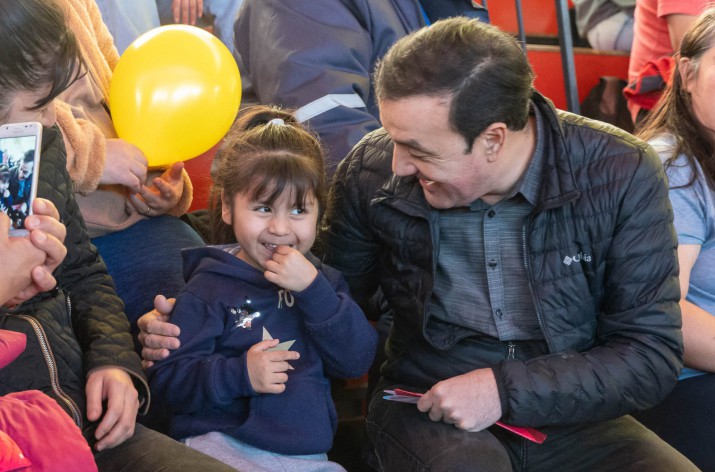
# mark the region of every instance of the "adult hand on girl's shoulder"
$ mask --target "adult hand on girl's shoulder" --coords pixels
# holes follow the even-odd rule
[[[175,208],[182,196],[184,189],[183,170],[184,166],[183,162],[176,162],[171,165],[162,175],[154,179],[151,186],[142,186],[137,194],[131,195],[131,201],[137,211],[147,216],[156,216],[166,214]]]
[[[269,349],[276,347],[280,342],[278,339],[264,340],[252,346],[247,352],[247,366],[249,378],[252,388],[258,393],[270,393],[277,394],[282,393],[285,389],[285,383],[288,379],[287,371],[292,369],[288,361],[293,360],[297,360],[300,356],[299,352],[282,350],[270,351]]]
[[[318,275],[318,271],[315,267],[304,255],[294,248],[287,246],[279,246],[276,249],[271,260],[266,261],[264,275],[267,280],[285,289],[296,292],[300,292],[308,287]]]
[[[146,180],[148,167],[147,158],[139,148],[122,139],[106,139],[106,155],[104,171],[100,181],[103,184],[119,184],[124,186],[133,192],[139,191]]]
[[[168,299],[162,295],[157,295],[154,300],[155,309],[139,318],[137,324],[140,330],[138,339],[142,346],[142,365],[145,370],[153,366],[154,362],[169,357],[170,351],[180,348],[180,342],[178,337],[180,333],[180,328],[176,325],[168,322],[176,299],[172,298]]]

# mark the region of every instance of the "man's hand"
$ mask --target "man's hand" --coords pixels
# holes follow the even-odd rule
[[[419,411],[428,412],[431,420],[453,424],[459,429],[467,431],[480,431],[494,424],[502,415],[500,400],[494,375],[492,369],[480,369],[439,382],[421,397],[417,404]]]
[[[292,360],[297,360],[300,356],[298,352],[294,351],[286,351],[282,350],[274,351],[268,351],[279,344],[279,339],[271,339],[262,341],[252,346],[247,353],[247,368],[252,388],[258,393],[268,393],[277,394],[282,393],[285,389],[285,383],[288,379],[287,371],[293,369],[287,361]]]
[[[148,166],[147,159],[143,152],[137,147],[122,139],[106,139],[106,157],[104,171],[99,183],[106,184],[119,184],[124,186],[133,192],[138,192],[146,181]]]
[[[98,441],[94,448],[99,451],[119,445],[134,434],[136,418],[139,407],[138,394],[128,373],[120,368],[112,367],[103,367],[91,371],[88,376],[86,385],[87,407],[87,417],[91,422],[102,418],[94,435]],[[106,400],[106,411],[103,412],[103,404]]]
[[[203,14],[203,0],[173,0],[172,9],[174,20],[177,23],[195,25],[197,18],[200,18]]]
[[[152,185],[148,186],[142,185],[138,193],[131,195],[131,202],[138,212],[147,216],[156,216],[165,214],[174,209],[182,196],[184,188],[183,172],[184,162],[176,162],[169,167],[162,175],[152,180]]]
[[[285,289],[290,290],[295,292],[299,292],[307,288],[317,276],[318,272],[314,265],[308,261],[304,255],[294,248],[287,246],[278,246],[273,254],[272,259],[267,261],[265,265],[266,269],[264,276],[267,280]]]
[[[55,288],[56,282],[52,274],[63,260],[67,252],[64,242],[66,235],[66,228],[59,220],[59,214],[53,203],[46,199],[36,198],[33,203],[33,215],[28,216],[25,221],[25,227],[30,233],[28,238],[17,238],[17,241],[11,242],[16,246],[14,250],[26,254],[37,251],[43,255],[42,261],[30,270],[31,281],[15,292],[12,299],[6,303],[11,306],[19,304],[31,298],[37,294]],[[18,246],[24,245],[27,241],[31,242],[34,248],[23,248]],[[4,238],[7,233],[7,229],[0,229]],[[14,277],[22,275],[10,270]]]
[[[175,299],[167,299],[162,295],[157,295],[154,300],[155,309],[139,318],[137,323],[140,330],[138,338],[143,347],[142,352],[142,365],[145,370],[153,365],[154,361],[161,360],[169,356],[171,350],[177,349],[180,345],[178,337],[180,333],[180,328],[176,325],[169,323],[170,315],[174,305]]]

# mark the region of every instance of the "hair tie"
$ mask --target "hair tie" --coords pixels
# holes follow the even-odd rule
[[[285,121],[283,119],[279,118],[274,118],[269,121],[268,124],[280,125],[283,126],[285,125]]]

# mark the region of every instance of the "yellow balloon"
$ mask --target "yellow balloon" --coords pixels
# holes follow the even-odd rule
[[[186,25],[168,25],[149,31],[133,42],[121,57],[114,71],[110,87],[110,108],[116,131],[120,137],[140,148],[146,154],[150,167],[164,167],[174,162],[196,157],[214,146],[228,131],[237,114],[241,96],[241,81],[237,65],[230,51],[212,34],[202,29]]]

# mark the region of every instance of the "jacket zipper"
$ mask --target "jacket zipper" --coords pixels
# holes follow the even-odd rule
[[[515,360],[515,349],[516,345],[513,342],[509,341],[507,345],[508,346],[508,350],[507,359],[513,360],[514,358]]]
[[[57,369],[53,354],[45,333],[40,323],[35,319],[26,315],[14,315],[25,320],[30,324],[38,339],[42,352],[44,358],[49,371],[52,391],[60,399],[67,405],[71,412],[72,417],[76,425],[81,429],[82,427],[82,421],[78,406],[62,389],[60,385],[57,373]]]
[[[529,216],[524,224],[522,228],[522,244],[524,264],[527,274],[528,284],[534,307],[538,323],[541,331],[544,335],[545,340],[550,351],[553,352],[552,345],[549,335],[544,326],[542,315],[539,307],[540,305],[533,286],[533,275],[528,262],[528,251],[526,241],[527,228],[534,217]]]

